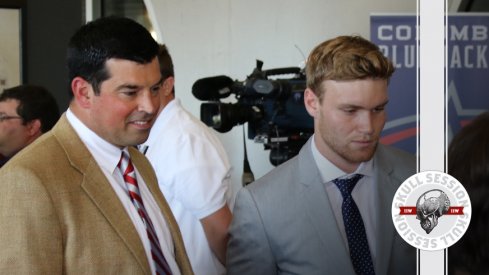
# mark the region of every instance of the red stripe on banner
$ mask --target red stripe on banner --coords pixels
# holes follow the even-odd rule
[[[460,126],[464,127],[472,122],[470,121],[472,120],[461,120],[460,122]]]
[[[416,128],[411,128],[401,131],[388,135],[384,136],[380,138],[380,142],[383,144],[389,145],[416,135]]]

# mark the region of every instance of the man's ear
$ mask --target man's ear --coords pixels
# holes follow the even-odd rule
[[[42,134],[41,123],[40,119],[34,119],[26,124],[26,126],[28,130],[30,136],[34,136]]]
[[[320,100],[313,91],[309,88],[307,88],[304,92],[304,103],[307,111],[312,117],[316,117],[318,115],[320,108]]]
[[[170,76],[164,80],[164,81],[162,85],[162,95],[167,97],[167,96],[171,95],[171,94],[173,90],[175,80],[174,77]]]
[[[74,96],[74,100],[78,103],[77,104],[83,108],[89,108],[91,105],[91,97],[94,96],[93,88],[92,88],[91,84],[81,77],[76,77],[72,80],[71,84],[71,88]]]

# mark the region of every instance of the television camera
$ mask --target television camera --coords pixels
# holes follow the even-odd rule
[[[208,102],[201,103],[200,119],[207,125],[222,133],[230,131],[234,126],[248,123],[248,138],[253,140],[257,143],[263,143],[265,150],[271,149],[269,160],[273,165],[277,165],[289,159],[297,154],[302,146],[313,133],[313,120],[305,109],[303,97],[306,86],[305,75],[299,67],[292,67],[262,70],[263,62],[257,59],[256,69],[243,81],[234,81],[230,78],[223,75],[199,79],[192,85],[192,93],[197,99]],[[234,94],[236,103],[225,103],[220,100]],[[271,78],[281,75],[294,75],[290,78]]]

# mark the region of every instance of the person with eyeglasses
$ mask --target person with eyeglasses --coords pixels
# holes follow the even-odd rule
[[[48,90],[41,86],[25,84],[6,89],[0,95],[0,155],[4,157],[0,159],[0,167],[2,167],[12,156],[31,143],[43,134],[51,129],[60,117],[59,109],[56,100]]]

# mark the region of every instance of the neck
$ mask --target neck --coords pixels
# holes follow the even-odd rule
[[[314,141],[317,148],[321,155],[325,158],[330,162],[347,174],[351,174],[351,173],[355,172],[361,163],[362,162],[352,162],[347,160],[334,151],[323,143],[317,140],[319,137],[320,139],[319,135],[315,134],[314,137]]]

